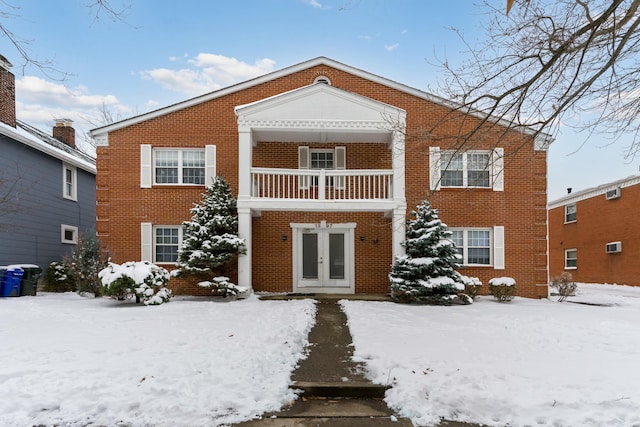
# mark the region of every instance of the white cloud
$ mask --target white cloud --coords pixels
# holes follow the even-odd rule
[[[401,35],[407,34],[408,33],[408,29],[405,29],[401,31]]]
[[[87,88],[83,86],[79,86],[72,88],[65,85],[44,80],[38,77],[30,76],[26,76],[16,80],[16,96],[30,103],[39,103],[47,105],[55,105],[73,108],[94,107],[104,105],[114,105],[118,104],[118,99],[113,95],[96,95],[90,94]]]
[[[194,68],[184,68],[176,70],[165,68],[159,68],[141,72],[142,78],[155,81],[165,88],[191,96],[195,96],[203,94],[271,72],[274,68],[275,61],[267,58],[258,60],[253,64],[242,62],[235,58],[209,53],[200,53],[187,62]]]
[[[392,45],[385,45],[384,47],[387,51],[391,51],[390,52],[395,50],[399,47],[399,43],[396,43]]]
[[[368,41],[372,40],[372,37],[368,35],[359,35],[358,38],[359,39],[363,40]]]
[[[304,3],[310,5],[315,8],[319,8],[322,9],[323,7],[323,5],[322,4],[315,0],[303,0]]]

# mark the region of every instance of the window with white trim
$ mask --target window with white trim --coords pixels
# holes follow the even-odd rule
[[[493,261],[492,256],[493,251],[492,238],[492,229],[451,229],[452,234],[451,238],[456,245],[458,252],[462,257],[460,261],[461,265],[474,265],[491,266]]]
[[[489,165],[490,157],[490,152],[467,152],[441,151],[441,187],[480,187],[489,188],[491,184]]]
[[[183,232],[183,226],[154,226],[153,230],[154,236],[154,245],[153,249],[154,257],[154,262],[161,263],[176,263],[178,258],[178,250],[182,242]]]
[[[62,224],[61,225],[61,242],[65,244],[77,244],[78,238],[78,227]]]
[[[154,149],[154,184],[202,185],[205,185],[205,150]]]
[[[63,163],[63,198],[75,201],[77,200],[77,169],[74,167]]]
[[[470,151],[442,150],[438,147],[429,147],[430,190],[438,190],[445,188],[488,188],[494,191],[504,191],[504,148],[498,148],[491,150],[474,150]]]
[[[569,249],[565,250],[565,269],[576,269],[577,267],[577,249]]]
[[[568,205],[565,205],[565,223],[569,223],[578,221],[577,220],[577,209],[576,204],[572,204]]]

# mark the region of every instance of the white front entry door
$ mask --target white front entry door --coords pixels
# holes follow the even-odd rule
[[[340,224],[328,225],[324,222],[313,227],[294,227],[294,269],[294,292],[354,293],[353,278],[353,227],[345,228],[352,224]]]

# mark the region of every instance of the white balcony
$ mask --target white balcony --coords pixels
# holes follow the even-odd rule
[[[323,170],[251,168],[251,198],[264,199],[290,200],[345,201],[386,201],[393,200],[393,170]]]

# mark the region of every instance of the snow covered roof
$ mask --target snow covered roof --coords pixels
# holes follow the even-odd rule
[[[78,168],[82,169],[94,175],[96,174],[96,167],[94,158],[72,147],[21,121],[17,121],[17,126],[14,128],[4,123],[0,122],[0,134],[4,135],[14,140],[23,144]]]
[[[611,190],[628,187],[635,185],[640,184],[640,175],[634,175],[625,178],[598,186],[575,192],[570,193],[563,197],[549,202],[547,208],[552,209],[569,204],[574,203],[597,196],[602,195]]]
[[[453,109],[460,109],[460,105],[454,102],[429,93],[368,72],[345,64],[326,57],[319,57],[291,66],[212,92],[143,114],[91,130],[90,135],[95,138],[96,146],[108,146],[108,133],[126,127],[202,103],[270,81],[310,68],[320,65],[325,65],[363,78],[429,101]],[[543,133],[536,133],[534,129],[518,128],[524,133],[536,136],[535,145],[536,150],[546,150],[553,139],[550,135]],[[467,113],[483,118],[488,116],[481,112],[466,109]],[[505,120],[496,120],[500,124],[510,128],[511,123]]]

